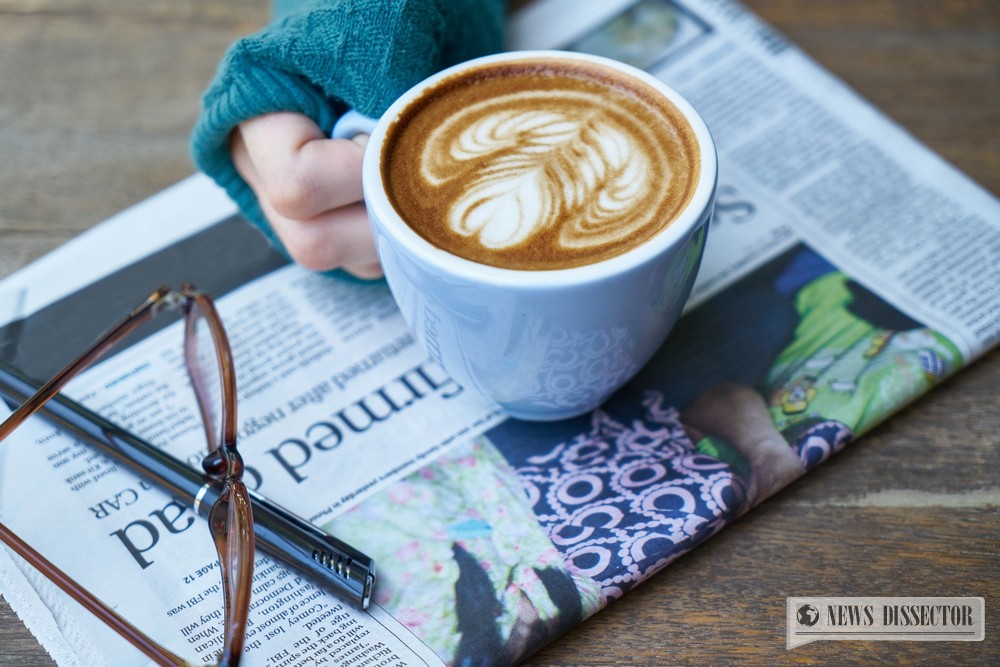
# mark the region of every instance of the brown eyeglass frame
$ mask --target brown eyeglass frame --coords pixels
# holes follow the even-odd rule
[[[236,384],[232,351],[221,319],[210,296],[185,282],[177,291],[161,286],[106,333],[84,353],[56,375],[0,424],[0,442],[57,394],[68,382],[88,368],[130,333],[165,310],[180,310],[184,317],[184,359],[205,428],[208,452],[202,463],[205,473],[220,483],[221,491],[208,516],[209,528],[218,554],[224,600],[224,644],[218,665],[237,665],[242,657],[250,604],[254,551],[254,532],[250,496],[242,479],[244,463],[237,449]],[[53,564],[0,521],[0,539],[60,588],[159,665],[184,665],[188,663],[150,638]],[[203,320],[211,333],[221,390],[221,423],[217,424],[208,399],[210,389],[198,358],[197,326]]]

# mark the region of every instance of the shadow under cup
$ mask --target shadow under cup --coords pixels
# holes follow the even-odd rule
[[[702,119],[680,95],[647,73],[602,57],[551,51],[521,51],[481,58],[450,68],[418,84],[394,103],[372,129],[363,164],[364,193],[379,258],[390,289],[405,319],[430,356],[458,382],[479,391],[512,417],[531,420],[555,420],[573,417],[596,408],[640,370],[662,344],[680,315],[697,273],[713,208],[717,176],[717,159],[713,141]],[[463,258],[425,239],[402,218],[388,190],[382,166],[394,126],[413,104],[470,72],[524,64],[559,65],[578,63],[602,70],[667,100],[687,121],[697,148],[696,179],[687,202],[671,222],[634,247],[606,259],[567,268],[514,270]]]

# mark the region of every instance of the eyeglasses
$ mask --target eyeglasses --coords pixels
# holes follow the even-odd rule
[[[51,399],[71,380],[89,367],[131,332],[164,311],[180,311],[184,318],[184,360],[204,426],[208,452],[202,463],[205,475],[221,489],[208,515],[209,529],[217,552],[222,580],[224,636],[220,665],[237,665],[242,656],[249,612],[255,541],[250,497],[243,480],[243,462],[236,445],[236,387],[232,352],[222,321],[209,296],[189,284],[183,284],[177,291],[161,286],[91,347],[41,388],[0,425],[0,442]],[[185,665],[185,661],[150,638],[70,577],[0,522],[0,539],[65,592],[159,665]]]

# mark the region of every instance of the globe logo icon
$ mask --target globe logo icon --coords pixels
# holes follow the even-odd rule
[[[818,622],[820,615],[819,611],[812,604],[804,604],[799,607],[797,611],[797,620],[800,625],[813,626]]]

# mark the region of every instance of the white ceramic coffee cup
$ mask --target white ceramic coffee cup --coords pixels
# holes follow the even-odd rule
[[[349,138],[361,132],[370,133],[363,164],[363,191],[378,254],[389,287],[407,323],[432,358],[457,381],[482,393],[512,417],[533,420],[556,420],[575,416],[594,409],[630,379],[661,346],[678,318],[694,282],[714,206],[717,177],[717,153],[707,125],[689,103],[663,82],[636,68],[601,57],[561,51],[520,51],[484,57],[452,67],[428,78],[402,95],[377,122],[350,111],[336,126],[333,136]],[[674,221],[642,245],[602,262],[558,270],[513,270],[479,264],[441,250],[413,231],[390,203],[380,166],[386,129],[413,100],[447,76],[502,60],[575,59],[604,65],[650,85],[684,113],[697,139],[701,162],[698,183],[689,204]]]

